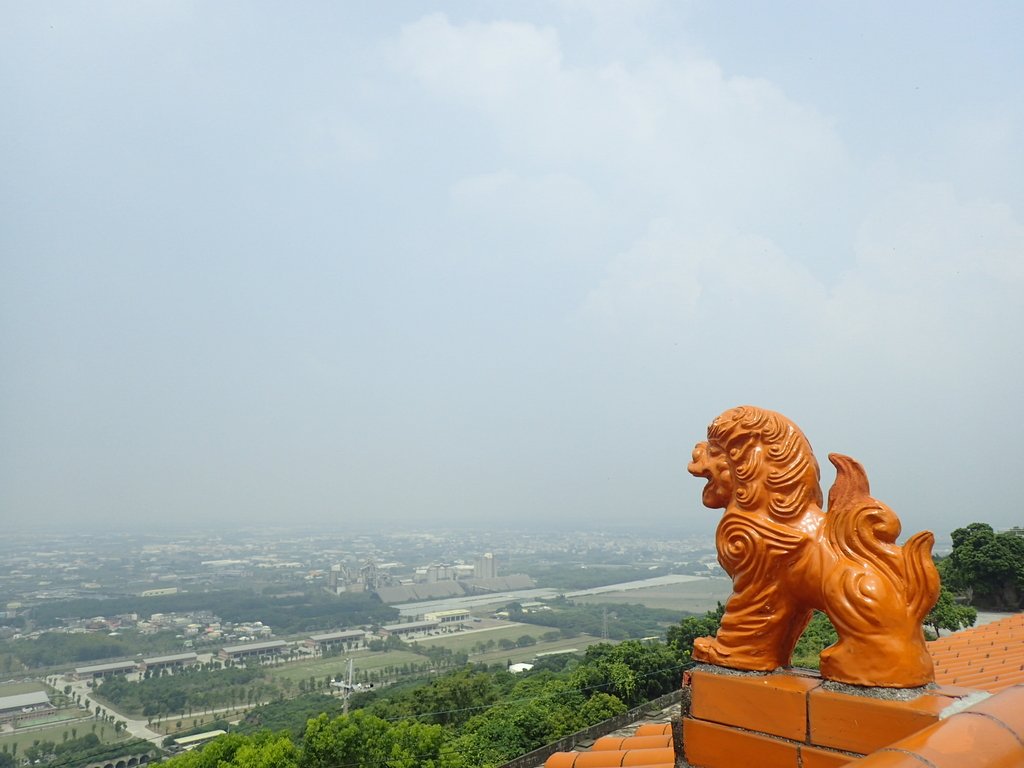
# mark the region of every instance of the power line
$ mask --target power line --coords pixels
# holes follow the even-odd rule
[[[490,704],[390,717],[372,716],[385,722],[397,722],[407,720],[419,720],[430,717],[470,712],[490,709],[496,706],[519,704],[545,700],[607,688],[615,685],[615,681],[608,681],[603,683],[544,694],[503,700]],[[358,768],[358,766],[387,766],[394,760],[404,767],[403,761],[411,759],[430,759],[438,756],[457,754],[453,749],[443,754],[443,745],[436,753],[390,758],[370,762],[362,761],[332,765],[328,768]],[[46,763],[46,768],[70,768],[74,763],[91,762],[100,762],[125,753],[116,744],[90,757]],[[648,680],[658,675],[691,667],[695,664],[690,661],[638,675],[637,681]]]
[[[496,705],[521,703],[556,698],[560,696],[596,690],[614,685],[614,681],[609,681],[604,683],[552,693],[506,700],[489,705],[451,709],[406,716],[385,718],[374,715],[377,719],[388,722],[410,720],[444,714],[451,714],[491,708]],[[362,766],[394,766],[394,768],[408,768],[408,760],[427,760],[459,754],[450,744],[441,743],[436,752],[385,758],[374,760],[361,760],[353,762],[329,764],[328,768],[358,768]],[[652,671],[638,676],[638,680],[646,680],[663,673],[675,671],[694,666],[692,661]]]
[[[362,760],[354,762],[332,764],[327,768],[358,768],[362,766],[395,766],[395,768],[407,768],[409,760],[431,759],[459,754],[457,750],[449,748],[446,752],[445,747],[451,745],[441,744],[436,753],[428,753],[381,759],[372,761]],[[607,687],[614,683],[610,682],[541,696],[523,698],[499,703],[509,703],[535,701],[545,698],[552,698],[561,695]],[[695,666],[694,662],[690,661],[670,667],[652,671],[640,677],[640,679],[648,679],[660,673],[674,671]],[[493,705],[485,707],[476,707],[447,710],[435,713],[427,713],[412,717],[424,717],[429,715],[468,711],[473,709],[488,708]],[[412,718],[378,718],[385,721],[403,720]]]

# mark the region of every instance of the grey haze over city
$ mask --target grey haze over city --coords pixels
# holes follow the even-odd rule
[[[827,452],[852,454],[866,466],[874,493],[898,511],[906,534],[926,527],[942,534],[978,519],[1002,528],[1021,523],[1017,437],[1024,363],[1024,46],[1024,6],[1016,4],[566,2],[272,4],[175,2],[5,3],[0,26],[0,360],[0,514],[7,529],[410,526],[623,527],[712,530],[719,513],[700,507],[701,482],[685,474],[690,452],[717,413],[744,402],[782,411],[802,427],[818,454],[825,490],[833,482]]]

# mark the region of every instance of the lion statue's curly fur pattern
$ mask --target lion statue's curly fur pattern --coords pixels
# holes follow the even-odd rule
[[[808,440],[795,424],[780,414],[746,405],[725,412],[708,427],[708,440],[697,445],[688,471],[707,480],[702,499],[707,507],[726,509],[715,535],[719,561],[735,584],[716,637],[696,640],[693,658],[737,669],[769,670],[788,665],[798,639],[816,608],[830,615],[840,640],[822,653],[821,673],[828,679],[859,685],[917,687],[934,679],[932,664],[924,644],[922,621],[938,596],[938,576],[930,556],[933,537],[928,533],[916,534],[902,548],[894,543],[901,530],[897,516],[887,506],[870,497],[864,469],[854,460],[832,453],[829,458],[837,468],[837,480],[830,493],[828,514],[823,512],[819,467]]]

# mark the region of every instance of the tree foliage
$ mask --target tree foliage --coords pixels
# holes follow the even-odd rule
[[[977,610],[970,606],[958,604],[952,592],[942,586],[939,597],[935,605],[925,619],[925,625],[933,629],[937,637],[940,629],[954,631],[973,626],[977,618]]]
[[[1024,595],[1024,538],[1012,533],[996,533],[990,525],[976,522],[952,532],[953,549],[950,555],[938,564],[946,587],[965,594],[973,605],[1004,610],[1015,610],[1021,608]]]
[[[589,647],[583,658],[577,656],[558,669],[539,669],[516,676],[503,669],[467,666],[416,685],[404,684],[388,690],[387,695],[353,696],[349,703],[355,711],[334,718],[325,712],[309,720],[300,737],[282,708],[278,719],[263,718],[261,723],[290,729],[291,733],[262,731],[248,737],[235,732],[215,740],[198,752],[171,760],[168,768],[261,768],[277,764],[289,768],[384,767],[485,768],[499,764],[619,713],[679,686],[682,663],[677,653],[661,642],[628,641],[619,645],[601,644]],[[336,701],[320,694],[310,695],[309,706],[317,707],[316,695],[324,705]],[[298,708],[290,713],[300,719],[310,710]]]
[[[101,682],[95,693],[122,710],[146,716],[160,716],[194,710],[200,711],[244,704],[248,705],[271,698],[278,693],[277,687],[266,680],[266,672],[259,668],[234,667],[223,669],[186,668],[170,675],[157,676],[135,682],[122,677],[114,677]]]
[[[299,764],[300,750],[288,735],[264,731],[251,736],[230,733],[219,737],[208,743],[201,749],[186,753],[175,758],[171,761],[175,768],[298,768]]]
[[[287,699],[273,701],[250,710],[235,730],[244,733],[254,733],[261,730],[268,730],[276,732],[287,731],[295,738],[301,737],[307,721],[323,713],[333,716],[341,715],[345,703],[341,699],[325,695],[321,692],[303,694]],[[205,727],[201,730],[210,730],[217,726]]]
[[[304,768],[335,768],[342,765],[352,768],[377,768],[381,766],[422,766],[426,768],[463,768],[461,756],[445,749],[445,735],[442,726],[405,720],[395,723],[387,721],[363,711],[357,711],[349,715],[331,719],[323,714],[309,721],[305,734],[300,764]]]
[[[83,736],[66,739],[59,743],[49,740],[39,740],[24,749],[24,757],[33,765],[47,765],[64,767],[108,760],[116,761],[117,757],[135,752],[147,752],[153,747],[147,742],[135,739],[115,744],[103,744],[95,733],[90,733]],[[0,758],[0,768],[6,764]],[[17,765],[20,761],[16,760],[9,765]]]
[[[798,641],[791,660],[792,665],[816,669],[820,667],[819,655],[822,650],[838,640],[838,636],[828,617],[823,613],[815,611],[814,615]],[[725,608],[720,602],[716,610],[707,612],[702,616],[689,616],[681,620],[679,624],[670,628],[667,634],[668,644],[681,659],[690,660],[694,641],[697,637],[713,636],[717,633]]]
[[[793,653],[791,664],[795,666],[817,669],[820,667],[820,653],[826,648],[838,641],[838,635],[828,616],[819,611],[815,611],[808,625],[798,640]]]
[[[691,658],[694,640],[699,637],[713,636],[717,633],[725,608],[720,602],[715,610],[706,612],[703,616],[686,616],[676,625],[669,628],[667,632],[667,642],[681,660],[687,661]]]
[[[615,645],[601,644],[589,647],[581,664],[573,670],[571,680],[582,690],[612,694],[630,708],[680,687],[682,665],[677,655],[666,645],[659,643],[648,643],[632,640]]]
[[[165,632],[152,635],[143,635],[126,629],[120,636],[113,637],[97,633],[67,633],[45,632],[35,638],[8,641],[10,650],[27,668],[63,664],[74,664],[110,658],[129,656],[138,652],[149,653],[159,653],[180,650],[180,640],[175,640],[173,632]]]

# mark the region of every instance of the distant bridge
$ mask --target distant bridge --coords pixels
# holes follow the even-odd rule
[[[118,758],[91,762],[83,765],[82,768],[133,768],[151,763],[154,758],[152,753],[146,752],[139,752],[141,753],[119,756]]]

